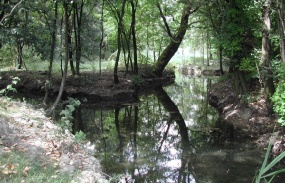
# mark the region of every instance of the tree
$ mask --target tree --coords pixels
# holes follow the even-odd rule
[[[80,63],[82,52],[82,38],[81,40],[82,24],[83,13],[84,1],[82,0],[80,2],[80,4],[78,4],[78,1],[74,2],[73,5],[74,6],[73,9],[74,13],[73,14],[74,35],[75,43],[75,51],[76,69],[76,74],[79,75],[80,73]]]
[[[274,92],[273,73],[272,74],[271,63],[271,57],[270,59],[271,53],[271,45],[269,35],[270,35],[271,27],[271,18],[270,20],[271,7],[272,1],[270,0],[266,0],[262,10],[262,18],[263,22],[262,31],[262,52],[261,61],[263,72],[264,92],[268,111],[271,113],[273,112],[272,107],[271,99],[270,99]]]
[[[51,83],[51,78],[53,65],[55,52],[56,42],[56,34],[57,28],[58,10],[58,1],[56,0],[54,2],[54,15],[52,31],[51,35],[52,39],[51,43],[50,60],[49,67],[48,71],[47,78],[45,86],[45,95],[43,100],[43,104],[46,105],[46,103],[49,93],[49,91]]]
[[[138,2],[138,0],[130,0],[132,11],[132,16],[131,29],[133,44],[134,60],[134,70],[137,75],[138,73],[138,65],[137,61],[138,63],[137,54],[137,48],[136,31],[136,9]]]
[[[10,11],[11,12],[7,12],[9,11],[10,0],[4,0],[2,4],[2,0],[0,2],[0,9],[1,7],[0,16],[0,27],[5,19],[6,18],[12,14],[13,12],[17,7],[17,6],[21,4],[23,0],[21,0],[14,5],[12,7]]]
[[[122,0],[124,1],[120,4],[122,4],[120,8],[120,9],[114,4],[109,0],[107,1],[109,5],[110,6],[111,6],[112,11],[114,16],[115,16],[117,23],[117,41],[116,39],[117,45],[117,53],[115,61],[114,72],[114,81],[115,83],[119,83],[118,71],[118,67],[120,58],[120,55],[122,47],[122,40],[123,24],[123,20],[125,12],[126,2],[126,0]]]
[[[177,29],[176,33],[172,33],[164,15],[160,7],[160,5],[157,1],[156,5],[160,11],[160,15],[163,20],[164,25],[168,35],[170,39],[170,42],[162,52],[160,56],[158,58],[156,62],[155,67],[153,71],[157,76],[161,76],[164,69],[174,55],[178,49],[183,39],[187,29],[189,25],[188,24],[188,20],[190,15],[195,12],[198,8],[194,9],[192,3],[189,3],[185,4],[180,21],[179,27]]]
[[[280,48],[280,52],[281,58],[284,64],[285,64],[285,31],[284,8],[284,0],[276,0],[276,7],[278,27],[278,31],[280,39],[279,38]]]
[[[212,26],[211,27],[213,33],[214,39],[217,39],[217,46],[219,58],[220,71],[222,75],[224,73],[223,68],[223,53],[224,47],[223,42],[224,36],[223,32],[223,28],[226,24],[223,14],[224,14],[227,8],[225,8],[223,3],[222,2],[222,1],[217,0],[209,3],[205,3],[206,10],[205,10],[203,14],[207,17],[210,22],[205,24]]]
[[[69,11],[70,13],[69,7],[69,3],[65,1],[63,2],[64,12],[64,16],[65,34],[65,55],[64,70],[62,78],[59,92],[57,97],[55,101],[51,107],[46,111],[46,116],[51,116],[54,111],[56,107],[59,103],[61,99],[65,85],[65,83],[67,75],[68,65],[70,49],[69,48],[69,30],[68,30],[70,25],[69,24]]]

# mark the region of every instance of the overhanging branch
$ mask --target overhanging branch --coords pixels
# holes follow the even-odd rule
[[[160,15],[160,16],[163,20],[165,27],[166,30],[169,37],[172,38],[173,36],[171,32],[170,28],[168,24],[165,16],[162,11],[161,7],[159,3],[156,3],[157,8],[159,9]]]
[[[4,19],[5,19],[12,14],[14,10],[15,10],[17,6],[21,4],[23,0],[20,0],[12,9],[11,11],[0,20],[0,25],[4,25],[2,23]]]

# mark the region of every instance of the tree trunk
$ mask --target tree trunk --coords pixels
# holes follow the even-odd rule
[[[47,78],[47,80],[45,84],[45,95],[43,100],[43,104],[46,105],[46,102],[49,94],[49,90],[51,85],[51,78],[53,63],[55,50],[56,44],[56,34],[57,26],[58,10],[58,1],[56,0],[55,3],[55,8],[54,13],[55,11],[55,16],[53,21],[52,36],[51,50],[50,55],[50,61],[48,73]]]
[[[17,55],[18,53],[17,62],[17,69],[22,69],[23,63],[23,46],[22,44],[19,40],[19,38],[15,38],[17,39]]]
[[[82,18],[83,8],[84,4],[83,0],[82,0],[80,6],[79,10],[77,4],[78,3],[74,3],[74,12],[75,10],[74,17],[74,25],[75,43],[75,48],[76,52],[75,56],[76,64],[76,74],[79,75],[80,73],[80,64],[82,49],[81,36]]]
[[[285,64],[285,24],[284,17],[285,19],[284,14],[284,0],[277,0],[276,5],[278,21],[278,26],[279,34],[280,40],[279,38],[280,44],[280,52],[281,58],[283,63]]]
[[[72,39],[71,28],[69,20],[69,15],[67,15],[68,17],[68,21],[66,27],[67,25],[67,41],[69,53],[68,56],[69,56],[70,68],[73,76],[76,73],[75,70],[73,62],[73,56],[72,43]]]
[[[122,32],[122,36],[124,39],[122,40],[126,41],[124,43],[126,44],[123,44],[127,47],[128,55],[127,59],[125,58],[124,57],[126,72],[126,74],[129,70],[129,65],[131,65],[131,71],[133,71],[133,66],[131,54],[131,47],[130,49],[131,45],[130,43],[131,37],[131,30],[128,35],[127,35],[125,30],[123,28]],[[125,57],[125,48],[123,48],[124,54]]]
[[[222,76],[224,74],[223,67],[223,60],[222,56],[223,52],[223,48],[221,45],[219,48],[219,59],[220,73]]]
[[[134,4],[134,0],[131,0],[132,13],[132,21],[131,26],[132,38],[133,42],[134,60],[134,70],[135,74],[138,74],[138,70],[137,55],[137,50],[136,33],[135,29],[136,23],[136,12],[137,0]]]
[[[65,15],[64,17],[65,29],[65,55],[64,70],[61,83],[59,92],[57,97],[55,101],[51,107],[46,111],[46,116],[51,116],[53,113],[56,107],[59,103],[61,99],[65,85],[65,81],[66,81],[68,67],[69,55],[69,47],[68,42],[69,44],[68,38],[69,40],[68,29],[69,24],[68,7],[68,3],[65,2],[63,3]]]
[[[123,26],[123,19],[125,11],[125,8],[126,0],[123,0],[121,12],[116,13],[118,14],[118,25],[117,32],[118,30],[117,35],[117,42],[118,50],[115,62],[114,71],[114,81],[115,83],[119,83],[118,72],[118,66],[120,57],[121,47],[122,43],[121,45],[121,38]]]
[[[269,113],[272,113],[273,109],[272,103],[270,99],[274,92],[274,85],[272,76],[273,74],[271,68],[270,58],[271,50],[271,44],[269,36],[271,28],[270,11],[271,13],[271,0],[266,0],[266,4],[263,8],[262,13],[263,22],[262,35],[262,54],[261,58],[263,73],[264,90],[265,98],[267,106]]]
[[[164,69],[174,55],[178,49],[183,39],[187,29],[188,25],[188,20],[189,16],[195,11],[191,11],[192,7],[191,5],[187,5],[184,9],[182,15],[180,25],[176,34],[171,37],[171,41],[163,51],[159,57],[156,62],[155,67],[153,72],[158,76],[161,76]]]
[[[104,44],[104,48],[103,46],[104,38],[104,14],[105,0],[102,1],[101,12],[101,16],[100,23],[101,33],[100,48],[99,47],[100,51],[99,49],[100,54],[99,61],[99,66],[100,78],[102,74],[102,58],[105,59],[106,50],[107,44],[107,38],[106,40],[106,44]],[[105,49],[104,54],[103,56],[102,52],[102,48],[103,48]]]

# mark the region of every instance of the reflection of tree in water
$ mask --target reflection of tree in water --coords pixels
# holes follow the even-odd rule
[[[193,171],[191,163],[191,156],[194,156],[191,152],[191,146],[189,139],[188,130],[186,126],[185,122],[182,116],[174,102],[172,101],[168,95],[163,89],[164,88],[156,88],[156,95],[159,101],[170,114],[170,121],[174,120],[177,124],[178,125],[181,138],[182,153],[181,158],[181,166],[179,172],[178,178],[177,182],[189,182],[192,180],[190,172],[191,173],[193,173]]]
[[[83,107],[76,112],[76,129],[80,129],[84,128],[84,132],[90,137],[88,138],[97,140],[96,144],[97,156],[101,161],[105,172],[110,174],[114,173],[119,174],[125,173],[130,175],[138,182],[145,182],[156,181],[165,182],[172,181],[187,182],[191,177],[191,167],[190,163],[191,147],[188,133],[186,125],[182,116],[179,112],[177,107],[167,94],[162,88],[157,88],[154,94],[147,96],[142,96],[139,105],[121,106],[111,110],[105,111],[92,109],[87,106]],[[101,138],[100,142],[97,138]]]
[[[179,86],[179,82],[176,86],[167,87],[166,91],[161,88],[156,88],[153,93],[147,96],[140,96],[140,102],[135,105],[131,105],[119,106],[115,109],[103,110],[98,110],[87,107],[81,110],[81,116],[85,128],[84,132],[96,141],[96,157],[100,160],[105,172],[110,175],[115,174],[126,174],[132,177],[137,182],[182,182],[205,181],[220,182],[226,178],[229,180],[233,178],[237,180],[248,180],[248,170],[243,172],[245,166],[250,168],[250,162],[254,166],[254,162],[248,160],[254,159],[256,152],[252,151],[244,152],[244,148],[242,145],[234,150],[232,143],[228,143],[236,138],[235,130],[224,123],[211,118],[212,114],[208,112],[204,113],[208,109],[206,100],[208,80],[200,80],[196,79],[187,84],[194,88],[190,89],[183,85]],[[238,160],[241,158],[247,161],[237,162],[233,160]],[[166,93],[171,93],[172,100]],[[205,169],[209,172],[205,176]],[[211,129],[219,129],[214,131]],[[229,168],[231,171],[227,172]]]
[[[140,111],[138,106],[128,106],[120,109],[116,107],[114,118],[117,136],[119,143],[115,151],[117,159],[122,172],[130,174],[137,182],[152,181],[162,181],[166,182],[169,180],[181,182],[190,182],[191,176],[190,154],[191,146],[187,129],[185,122],[177,107],[167,94],[162,88],[157,88],[153,97],[147,97],[144,105],[140,106]],[[180,167],[163,166],[168,162],[173,160],[180,161]],[[178,150],[173,156],[168,148],[171,150]],[[162,105],[156,105],[160,103]]]

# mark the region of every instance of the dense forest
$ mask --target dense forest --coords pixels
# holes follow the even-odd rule
[[[203,49],[203,58],[207,57],[207,64],[214,59],[219,61],[219,73],[224,75],[225,69],[235,77],[235,88],[241,96],[247,94],[251,81],[258,79],[261,89],[265,92],[268,109],[272,109],[274,101],[275,110],[280,116],[280,122],[284,122],[283,94],[284,84],[284,65],[285,61],[284,42],[285,25],[284,20],[284,0],[265,0],[261,1],[235,0],[175,1],[163,0],[149,1],[127,0],[117,1],[105,0],[97,1],[81,0],[71,1],[67,0],[59,1],[49,1],[1,0],[0,19],[0,58],[1,68],[11,68],[31,70],[37,65],[47,63],[43,69],[48,73],[45,86],[48,96],[48,88],[51,84],[50,79],[55,72],[56,65],[60,65],[62,76],[61,90],[54,106],[58,103],[65,85],[65,81],[68,71],[73,75],[80,75],[83,69],[83,63],[90,63],[89,67],[100,67],[95,72],[101,72],[102,65],[106,61],[112,61],[112,66],[114,83],[119,83],[118,71],[119,67],[128,72],[139,75],[141,67],[147,65],[151,68],[151,76],[160,77],[179,47],[191,46],[192,49]]]

